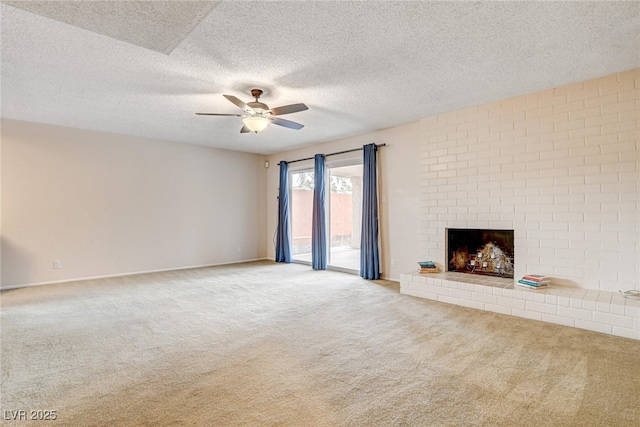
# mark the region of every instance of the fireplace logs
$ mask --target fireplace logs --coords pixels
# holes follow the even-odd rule
[[[489,230],[467,229],[447,229],[448,270],[476,274],[484,274],[505,277],[513,277],[514,269],[513,230]],[[472,248],[471,254],[468,248]]]

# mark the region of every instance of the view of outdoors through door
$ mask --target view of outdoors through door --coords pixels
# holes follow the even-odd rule
[[[327,169],[328,182],[326,188],[330,190],[326,196],[328,236],[329,252],[328,262],[329,266],[359,271],[360,261],[360,241],[362,198],[362,164],[337,167]],[[291,172],[292,189],[291,193],[292,259],[299,261],[311,262],[311,242],[313,195],[313,170]]]
[[[330,188],[329,207],[330,212],[327,221],[329,225],[330,247],[329,259],[328,263],[330,266],[360,271],[360,244],[362,209],[362,164],[347,166],[329,168],[328,173],[330,181],[328,188]]]
[[[312,215],[313,199],[314,177],[313,170],[305,170],[307,171],[291,172],[290,181],[292,186],[290,195],[291,211],[291,252],[293,260],[312,262],[311,261]]]

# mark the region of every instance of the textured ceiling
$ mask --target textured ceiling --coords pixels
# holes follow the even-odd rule
[[[191,31],[220,2],[200,1],[79,1],[8,1],[4,3],[53,19],[142,47],[169,55],[173,50]]]
[[[423,117],[640,67],[640,2],[527,2],[315,1],[129,2],[3,1],[1,8],[1,117],[184,142],[264,154],[372,131],[418,120]],[[221,95],[228,94],[249,102],[252,87],[266,90],[261,100],[273,107],[304,101],[310,110],[283,117],[306,125],[300,132],[272,125],[260,134],[240,134],[240,118],[195,116],[195,112],[237,113],[241,111]]]

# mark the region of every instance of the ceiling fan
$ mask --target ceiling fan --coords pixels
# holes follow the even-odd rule
[[[239,133],[259,132],[265,129],[269,123],[297,130],[302,129],[304,125],[288,120],[282,119],[277,116],[308,110],[308,107],[302,103],[287,105],[271,109],[265,104],[259,101],[260,96],[264,93],[261,89],[251,89],[251,96],[255,98],[255,101],[245,103],[236,97],[231,95],[222,95],[227,99],[234,104],[244,110],[243,114],[196,113],[196,115],[223,116],[229,116],[242,117],[244,124]]]

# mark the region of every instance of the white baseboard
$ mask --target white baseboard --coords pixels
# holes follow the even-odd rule
[[[61,280],[40,282],[5,286],[0,287],[0,291],[22,288],[55,284],[88,280],[100,279],[135,275],[153,273],[182,270],[227,265],[231,265],[235,264],[265,260],[269,260],[272,258],[262,257],[264,258],[259,258],[227,262],[210,264],[179,267],[142,271],[131,272],[106,275],[93,276],[73,278]]]
[[[183,270],[228,265],[267,260],[273,260],[269,257],[261,257],[263,258],[258,258],[211,264],[197,265],[181,267],[130,272],[106,275],[91,276],[74,278],[52,281],[38,282],[0,287],[0,291],[16,289],[28,287],[39,286],[89,280],[101,279],[136,275],[162,272]],[[349,274],[359,274],[356,272],[338,268],[330,268],[331,270],[343,272]],[[394,281],[399,282],[399,280],[381,275],[382,280]],[[298,263],[311,265],[311,263],[299,262]]]

